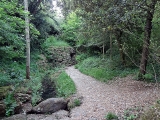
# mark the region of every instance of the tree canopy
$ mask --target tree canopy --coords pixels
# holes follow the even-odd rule
[[[158,19],[159,13],[159,0],[142,0],[144,1],[136,0],[106,0],[108,1],[100,0],[84,0],[86,1],[78,0],[74,0],[68,1],[64,0],[60,2],[62,2],[64,6],[62,6],[64,11],[74,11],[81,20],[82,24],[78,27],[80,28],[77,32],[78,42],[77,46],[84,46],[92,48],[95,46],[99,47],[101,50],[101,52],[105,50],[105,52],[110,54],[110,56],[115,56],[119,50],[119,56],[121,63],[125,66],[131,65],[135,66],[140,67],[140,73],[141,75],[138,77],[143,79],[143,75],[147,74],[146,67],[147,69],[147,63],[151,64],[153,60],[153,55],[159,57],[151,51],[156,51],[153,48],[153,44],[159,43],[157,36],[155,36],[159,21]],[[94,47],[94,50],[98,49]],[[157,50],[156,54],[159,54]],[[76,39],[72,39],[73,41]]]

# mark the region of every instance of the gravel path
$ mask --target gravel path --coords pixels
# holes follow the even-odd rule
[[[138,106],[145,106],[149,105],[154,102],[159,98],[160,98],[160,89],[159,89],[152,84],[148,84],[140,81],[134,81],[131,76],[129,76],[125,78],[118,78],[107,84],[97,81],[93,78],[89,76],[85,75],[81,73],[76,69],[72,66],[73,67],[69,67],[66,69],[66,73],[72,78],[76,85],[77,89],[77,93],[83,96],[83,102],[81,106],[76,108],[72,109],[71,114],[71,119],[74,120],[105,120],[104,117],[108,112],[112,112],[118,115],[122,115],[125,109],[133,107]]]

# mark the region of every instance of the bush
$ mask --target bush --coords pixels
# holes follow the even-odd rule
[[[39,77],[38,74],[36,76],[35,74],[35,78],[31,78],[31,80],[29,80],[29,82],[25,85],[30,87],[27,88],[31,90],[32,90],[32,104],[33,106],[37,104],[36,103],[40,100],[41,100],[41,95],[42,95],[41,91],[42,87],[42,82],[41,84],[42,80],[42,75],[39,74]]]
[[[147,74],[146,74],[143,76],[146,81],[153,81],[153,75],[149,73]]]
[[[109,113],[105,116],[106,120],[118,120],[118,117],[114,114],[110,112],[111,113]]]
[[[43,44],[42,47],[45,49],[50,48],[48,47],[55,46],[59,47],[62,46],[69,46],[68,43],[65,42],[60,40],[57,40],[56,37],[52,36],[50,36],[50,38],[49,36]]]
[[[82,53],[83,54],[76,55],[76,61],[79,63],[88,58],[88,54]]]
[[[74,102],[75,107],[76,106],[80,106],[81,105],[81,101],[79,99],[75,99]]]
[[[7,94],[4,100],[5,106],[6,104],[6,110],[5,108],[6,112],[6,116],[9,116],[14,114],[14,110],[17,105],[16,101],[13,94],[12,93],[8,93],[10,94]]]
[[[137,117],[137,115],[132,114],[131,111],[127,110],[124,112],[124,120],[135,120]]]
[[[12,80],[11,80],[9,75],[5,73],[0,73],[0,87],[3,86],[7,86],[11,84],[12,82]]]
[[[9,61],[2,61],[0,64],[1,68],[0,69],[1,73],[0,71],[0,86],[14,85],[23,81],[25,76],[25,65],[15,61],[13,62],[14,61],[7,62]]]

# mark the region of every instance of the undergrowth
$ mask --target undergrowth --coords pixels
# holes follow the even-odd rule
[[[59,40],[55,37],[53,36],[51,36],[47,38],[45,42],[44,42],[42,46],[44,49],[48,48],[52,46],[60,47],[64,46],[62,47],[67,46],[69,46],[69,44],[64,41]]]
[[[127,68],[122,66],[118,67],[116,66],[119,66],[117,62],[112,61],[109,59],[103,59],[99,57],[95,56],[89,57],[83,60],[80,59],[80,62],[79,59],[81,55],[79,56],[77,56],[78,60],[77,59],[78,63],[76,66],[76,68],[77,68],[83,73],[91,76],[101,81],[106,82],[109,80],[113,79],[115,77],[125,77],[129,74],[135,74],[137,71],[137,69],[133,68]]]
[[[17,105],[16,101],[13,94],[12,93],[8,93],[10,94],[7,94],[4,100],[4,102],[6,106],[6,114],[5,112],[6,116],[14,115],[12,114],[14,114],[14,110]]]
[[[24,93],[28,91],[28,90],[32,91],[32,104],[35,105],[40,98],[41,94],[40,91],[42,84],[41,85],[41,80],[45,73],[45,71],[41,71],[38,69],[38,65],[36,63],[38,59],[38,53],[32,53],[31,56],[31,62],[30,75],[31,79],[30,80],[26,80],[25,75],[26,77],[26,69],[25,58],[24,61],[0,61],[1,68],[0,69],[0,87],[5,86],[14,86],[12,87],[17,88],[17,92],[24,92]],[[9,99],[8,96],[7,98]],[[18,86],[20,87],[17,87]]]
[[[3,86],[14,85],[18,83],[23,81],[24,80],[25,72],[25,65],[21,63],[14,61],[0,61],[0,67],[1,65],[0,70],[0,87]]]

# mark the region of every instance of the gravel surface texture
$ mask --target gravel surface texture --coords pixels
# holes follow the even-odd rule
[[[83,74],[76,69],[72,66],[66,69],[66,73],[73,79],[77,88],[77,94],[79,94],[83,97],[83,101],[82,105],[73,109],[72,109],[70,114],[71,120],[105,120],[105,115],[109,112],[115,113],[116,115],[121,116],[123,115],[125,110],[128,108],[134,108],[138,106],[148,106],[160,98],[160,89],[157,88],[159,87],[155,87],[155,84],[151,84],[140,81],[135,81],[132,76],[130,76],[123,78],[117,78],[108,83],[104,83],[100,82],[89,76]]]

